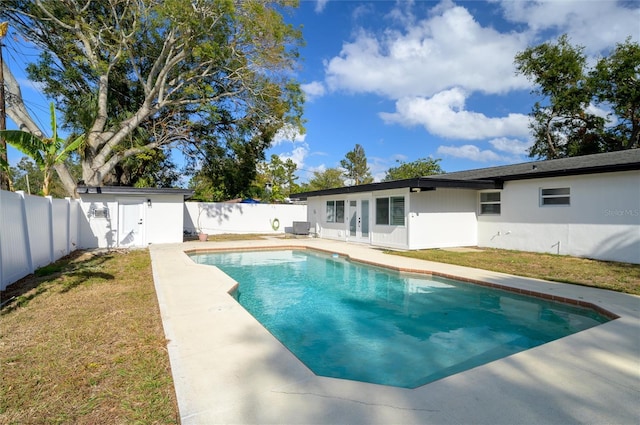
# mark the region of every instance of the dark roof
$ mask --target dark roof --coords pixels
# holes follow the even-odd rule
[[[640,169],[640,149],[626,150],[597,154],[531,162],[472,170],[448,173],[443,175],[430,176],[426,178],[447,176],[448,178],[465,180],[470,179],[515,180],[566,175],[593,174],[597,173]]]
[[[537,161],[525,163],[449,173],[395,181],[368,184],[292,194],[290,198],[303,199],[310,197],[402,188],[409,188],[414,191],[434,190],[438,188],[482,189],[501,189],[504,181],[571,175],[589,174],[640,169],[640,149],[629,150],[551,160]]]
[[[399,180],[342,187],[295,194],[290,195],[290,198],[303,199],[314,196],[335,195],[349,193],[355,193],[402,188],[411,188],[411,190],[422,191],[434,190],[437,188],[456,188],[479,189],[493,189],[502,188],[502,184],[489,180],[475,180],[471,179],[461,180],[451,179],[446,175],[441,175],[434,178],[420,177],[416,178]]]
[[[79,195],[86,194],[101,194],[124,195],[141,195],[145,196],[152,195],[183,195],[185,199],[190,198],[194,192],[193,190],[174,188],[140,188],[124,186],[77,186],[77,192]]]

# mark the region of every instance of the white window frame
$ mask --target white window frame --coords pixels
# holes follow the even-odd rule
[[[327,200],[325,204],[326,218],[326,223],[344,223],[345,213],[345,200]]]
[[[493,215],[497,216],[501,215],[501,191],[491,191],[489,192],[480,192],[479,197],[479,215]],[[486,205],[498,205],[498,212],[484,212],[482,207]],[[497,193],[498,197],[498,200],[490,200],[488,199],[483,201],[483,195],[492,195]]]
[[[381,197],[375,198],[375,224],[383,226],[406,226],[406,201],[404,196],[389,196],[387,197]],[[378,204],[379,200],[386,200],[387,202],[386,222],[381,222],[378,215],[379,211]],[[400,208],[400,204],[399,200],[402,200],[401,204],[402,208],[402,214],[398,214],[398,208]]]
[[[540,187],[539,190],[539,207],[567,207],[571,205],[571,198],[570,187]],[[560,201],[565,199],[566,197],[566,202]],[[546,201],[550,201],[550,203],[544,202]],[[559,200],[557,201],[551,201],[553,200]]]

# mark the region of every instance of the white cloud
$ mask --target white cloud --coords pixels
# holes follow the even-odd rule
[[[479,162],[500,162],[511,163],[522,162],[524,158],[527,154],[532,142],[506,138],[497,138],[488,141],[494,150],[487,149],[483,150],[478,147],[479,146],[468,144],[461,146],[439,146],[437,150],[438,154],[457,158],[461,158]]]
[[[442,146],[438,147],[437,152],[438,154],[451,156],[480,162],[497,161],[504,161],[507,159],[490,150],[482,150],[474,145],[464,145],[459,147],[453,146]]]
[[[272,146],[276,146],[286,142],[297,143],[304,142],[307,134],[301,134],[296,126],[290,125],[284,125],[276,134],[274,138]]]
[[[415,97],[402,98],[396,102],[396,113],[379,113],[380,117],[387,123],[397,123],[407,126],[422,125],[432,134],[447,138],[470,140],[509,136],[524,137],[529,134],[528,124],[529,120],[527,115],[511,113],[504,117],[489,117],[480,113],[465,110],[466,93],[458,87],[438,93],[431,98]]]
[[[495,139],[489,141],[493,148],[499,151],[508,153],[514,155],[526,155],[528,151],[532,144],[532,141],[523,141],[515,139],[505,138],[504,137]]]
[[[539,34],[551,30],[558,34],[567,33],[572,43],[584,46],[586,54],[596,54],[604,49],[608,49],[617,43],[623,42],[628,36],[632,36],[637,42],[640,36],[640,9],[637,2],[602,1],[524,1],[500,0],[505,17],[513,22],[525,23],[533,34]]]
[[[291,159],[296,165],[298,169],[303,168],[305,160],[309,153],[309,147],[305,142],[303,145],[295,148],[289,153],[284,153],[279,155],[280,159],[284,161]]]
[[[376,93],[394,99],[410,96],[429,96],[452,87],[460,87],[468,91],[478,91],[486,93],[505,93],[512,89],[528,87],[529,83],[523,78],[514,74],[513,59],[516,53],[526,48],[526,37],[516,33],[502,34],[494,29],[481,26],[465,8],[452,5],[443,4],[441,13],[413,23],[400,30],[388,29],[380,35],[373,34],[361,29],[352,42],[344,43],[340,54],[326,62],[326,83],[331,90],[344,90],[350,92]]]
[[[316,0],[316,5],[314,11],[317,13],[321,13],[325,8],[329,0]]]
[[[324,95],[326,91],[324,85],[320,82],[315,81],[307,84],[301,84],[300,86],[305,95],[306,100],[311,101],[316,98]]]

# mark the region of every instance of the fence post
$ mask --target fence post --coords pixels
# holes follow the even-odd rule
[[[65,255],[69,255],[71,251],[70,252],[71,240],[71,198],[69,197],[65,197],[66,203],[67,226],[66,239],[66,251]]]
[[[15,191],[20,197],[20,211],[21,209],[23,235],[25,242],[25,252],[27,259],[27,264],[29,273],[34,273],[33,258],[30,241],[30,235],[28,221],[25,195],[24,191]]]
[[[3,272],[4,269],[2,251],[2,244],[0,239],[0,290],[4,290],[5,286]],[[0,189],[0,214],[2,213],[2,202],[3,194],[4,190]],[[2,223],[1,219],[2,217],[0,216],[0,232],[2,229],[1,223]]]
[[[49,255],[50,263],[53,263],[55,261],[54,242],[54,234],[53,211],[53,196],[45,196],[48,202],[48,218],[49,218],[48,222],[49,246]]]

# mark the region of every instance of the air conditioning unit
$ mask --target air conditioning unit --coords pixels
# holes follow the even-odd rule
[[[309,235],[310,227],[310,222],[306,222],[294,221],[292,225],[293,229],[292,233],[296,235]]]

